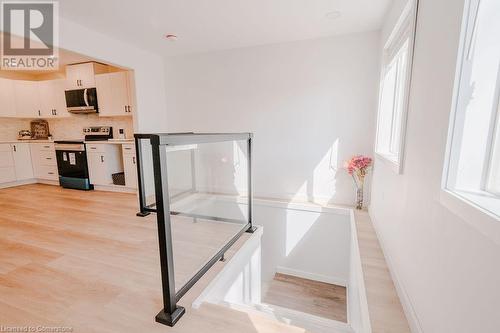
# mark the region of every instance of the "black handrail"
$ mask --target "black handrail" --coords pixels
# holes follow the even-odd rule
[[[176,304],[185,294],[215,263],[224,257],[224,253],[235,243],[244,232],[254,232],[255,229],[252,224],[253,209],[252,168],[252,133],[198,133],[167,133],[165,134],[135,134],[136,157],[138,181],[139,204],[140,210],[136,215],[141,216],[147,216],[152,212],[156,213],[157,219],[160,259],[163,300],[164,307],[155,317],[157,322],[173,327],[185,312],[185,308]],[[164,146],[171,146],[230,141],[247,140],[248,158],[248,217],[243,228],[228,242],[197,272],[175,293],[174,266],[172,244],[171,215],[180,214],[170,210],[170,198],[168,193],[167,152]],[[148,140],[151,145],[152,153],[153,172],[155,189],[155,203],[148,205],[146,198],[143,158],[144,154],[141,144],[143,140]],[[206,216],[195,216],[201,218],[223,221],[238,222],[243,221]]]

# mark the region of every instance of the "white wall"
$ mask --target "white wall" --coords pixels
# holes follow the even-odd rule
[[[493,239],[500,233],[500,224],[490,224],[489,234],[479,232],[474,226],[474,222],[453,214],[440,203],[440,186],[445,153],[448,125],[451,108],[455,70],[462,14],[463,0],[420,0],[413,78],[411,91],[406,146],[406,158],[402,175],[397,175],[381,161],[376,161],[373,179],[372,200],[370,212],[385,253],[400,289],[400,294],[414,332],[443,333],[498,332],[500,328],[500,294],[499,290],[500,272],[500,244]]]
[[[378,55],[379,35],[377,31],[359,34],[193,55],[166,58],[166,68],[168,116],[168,131],[242,132],[250,131],[255,133],[254,158],[255,196],[351,204],[355,200],[352,180],[342,169],[344,161],[354,154],[371,154],[378,86]]]
[[[262,239],[262,282],[265,289],[277,271],[288,274],[339,285],[346,285],[349,276],[350,228],[348,210],[344,209],[323,208],[307,204],[292,204],[274,201],[256,199],[254,203],[253,212],[253,224],[265,227]],[[172,209],[179,212],[241,220],[245,220],[245,216],[248,208],[244,199],[218,195],[194,194],[177,200],[171,205]]]

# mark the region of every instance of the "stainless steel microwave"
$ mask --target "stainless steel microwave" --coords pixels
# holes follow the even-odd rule
[[[68,112],[75,113],[98,113],[98,108],[97,95],[96,88],[86,88],[88,89],[83,89],[69,90],[65,91],[66,104]]]

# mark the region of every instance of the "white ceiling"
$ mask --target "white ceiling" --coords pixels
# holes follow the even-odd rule
[[[338,34],[375,30],[380,28],[383,19],[391,0],[145,0],[141,1],[119,0],[60,0],[60,12],[61,16],[121,40],[127,41],[154,52],[169,55],[203,52],[307,39]],[[324,17],[327,13],[336,10],[341,12],[340,18],[334,20]],[[175,42],[170,42],[163,37],[167,34],[175,34],[180,38]]]

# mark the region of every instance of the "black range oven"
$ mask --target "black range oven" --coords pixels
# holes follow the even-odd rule
[[[63,187],[68,188],[86,190],[92,190],[94,186],[90,184],[86,153],[85,145],[83,141],[55,141],[55,146],[56,154],[60,185]]]

